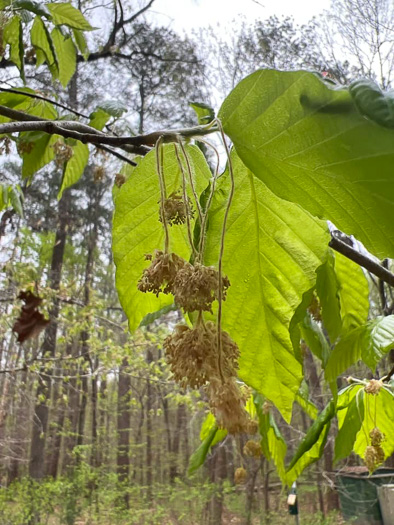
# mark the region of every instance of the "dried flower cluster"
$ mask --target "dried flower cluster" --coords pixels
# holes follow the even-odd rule
[[[246,398],[237,384],[235,376],[223,382],[219,378],[211,379],[208,388],[210,408],[216,419],[217,423],[220,428],[226,428],[230,434],[247,432],[250,421],[250,417],[245,408]]]
[[[126,182],[126,178],[125,175],[121,174],[122,173],[117,173],[115,177],[115,185],[119,188]]]
[[[182,268],[186,261],[174,253],[168,254],[158,250],[156,250],[154,256],[150,255],[146,255],[144,259],[152,261],[148,268],[144,269],[143,274],[137,285],[138,289],[142,292],[151,292],[158,296],[160,292],[167,294],[172,292],[173,282],[179,271]]]
[[[7,137],[3,137],[1,138],[0,139],[0,155],[7,154],[5,155],[9,155],[11,151],[11,140]]]
[[[163,214],[165,220],[170,226],[175,225],[184,224],[186,221],[188,215],[191,219],[194,215],[194,211],[193,211],[190,199],[188,197],[188,202],[186,203],[181,195],[176,192],[172,192],[164,202],[164,205],[160,207],[159,216],[160,223],[163,221]]]
[[[260,443],[258,441],[248,440],[244,446],[243,451],[245,455],[249,457],[258,458],[262,455],[262,451]]]
[[[64,163],[71,159],[72,155],[73,157],[73,152],[72,147],[66,144],[61,140],[58,140],[53,144],[53,148],[55,153],[55,162],[58,167],[62,167]]]
[[[371,445],[366,447],[364,458],[364,462],[368,469],[371,473],[380,465],[384,462],[385,454],[381,444],[385,440],[385,435],[381,432],[379,428],[376,427],[371,430],[369,435],[371,439]]]
[[[241,484],[245,483],[247,476],[247,471],[242,467],[238,467],[240,468],[237,468],[234,474],[234,480],[235,484]]]
[[[105,170],[104,166],[100,165],[95,165],[93,169],[93,178],[95,183],[100,182],[104,180],[105,176]]]
[[[31,153],[31,152],[34,148],[35,145],[34,142],[20,141],[19,141],[17,145],[17,149],[19,154],[22,155]]]
[[[257,434],[259,427],[258,422],[255,420],[250,420],[248,425],[247,432],[248,434],[252,435]]]
[[[373,395],[377,395],[380,391],[383,386],[383,382],[380,380],[371,379],[367,384],[364,389],[366,393]]]
[[[216,325],[212,322],[208,322],[204,325],[200,323],[193,329],[181,324],[176,326],[174,333],[166,338],[164,346],[169,364],[176,381],[183,385],[193,388],[198,388],[204,385],[213,378],[218,376],[218,341]],[[224,330],[221,335],[222,339],[222,374],[228,378],[235,376],[238,365],[239,349]]]
[[[186,312],[201,311],[208,311],[212,313],[212,303],[218,299],[219,291],[219,275],[217,270],[211,266],[207,267],[197,262],[193,265],[187,262],[177,274],[173,287],[173,292],[176,304],[182,307]],[[223,277],[222,280],[223,299],[225,299],[227,289],[231,285],[227,277]]]

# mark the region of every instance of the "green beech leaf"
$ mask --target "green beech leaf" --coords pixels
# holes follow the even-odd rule
[[[335,272],[337,277],[340,308],[340,312],[342,320],[342,334],[350,330],[364,324],[368,320],[369,306],[369,286],[365,275],[361,267],[354,262],[339,253],[335,253]]]
[[[325,370],[325,376],[327,380],[332,381],[339,375],[352,365],[361,360],[373,371],[376,365],[381,359],[394,345],[394,315],[385,317],[379,317],[370,321],[364,325],[354,329],[343,336],[340,339],[332,351]]]
[[[208,437],[213,427],[217,427],[217,431],[211,443],[210,447],[212,447],[226,437],[228,433],[226,429],[218,429],[217,426],[216,420],[213,414],[209,412],[206,417],[202,424],[200,432],[200,440],[203,441]]]
[[[210,449],[213,445],[214,441],[217,442],[224,438],[227,432],[224,430],[219,430],[216,424],[211,427],[207,435],[200,445],[193,453],[190,458],[189,462],[188,473],[189,476],[195,472],[201,466],[202,466]],[[217,434],[225,434],[219,439],[217,439]]]
[[[4,29],[3,38],[5,43],[9,44],[10,48],[10,59],[18,68],[20,72],[21,78],[24,79],[24,57],[23,36],[22,23],[21,18],[16,14],[6,25]]]
[[[172,311],[177,311],[178,307],[174,304],[169,304],[171,305],[167,305],[155,312],[149,313],[141,320],[139,327],[142,327],[147,326],[154,322],[156,320],[160,318],[164,315]]]
[[[100,108],[104,111],[111,116],[119,118],[123,115],[123,113],[127,111],[127,107],[119,101],[117,100],[109,100],[101,103],[100,104],[99,108]]]
[[[383,433],[385,437],[381,444],[385,454],[385,458],[390,457],[394,452],[394,395],[385,388],[381,389],[378,395],[364,394],[364,417],[361,428],[358,433],[354,445],[353,449],[360,457],[364,457],[366,447],[371,444],[369,435],[372,429],[376,427]]]
[[[285,72],[270,70],[263,70],[252,74],[237,85],[224,102],[219,113],[225,131],[233,142],[241,159],[271,190],[284,199],[298,203],[315,216],[331,220],[339,230],[356,236],[373,253],[380,257],[394,256],[394,230],[392,226],[392,219],[394,212],[394,173],[392,167],[394,163],[394,131],[380,126],[361,115],[347,89],[332,88],[313,74],[305,71]]]
[[[335,440],[335,448],[334,463],[348,456],[352,451],[356,438],[357,434],[361,427],[362,422],[364,418],[364,391],[360,385],[351,390],[352,396],[351,401],[346,404],[345,410],[338,410],[337,414],[339,430]],[[341,402],[341,397],[345,394],[339,394],[338,399],[338,406]]]
[[[23,9],[32,12],[37,15],[47,17],[45,18],[51,19],[51,14],[47,8],[45,4],[37,2],[33,0],[16,0],[12,3],[14,8]]]
[[[46,5],[52,16],[53,22],[56,25],[65,25],[72,28],[84,31],[90,31],[94,30],[94,29],[78,9],[74,8],[71,3],[50,3]]]
[[[36,54],[39,49],[42,53],[37,55],[37,67],[42,64],[45,59],[52,75],[55,80],[58,76],[58,63],[54,47],[51,36],[48,30],[40,17],[36,15],[30,34],[32,46],[36,49]]]
[[[59,28],[55,28],[52,30],[51,35],[54,46],[57,59],[59,74],[59,79],[64,88],[73,76],[76,69],[76,50],[72,38],[69,36],[64,37]]]
[[[58,196],[59,201],[62,196],[64,190],[75,184],[81,177],[88,162],[89,156],[89,149],[87,145],[82,143],[78,141],[72,149],[73,153],[72,157],[68,160],[64,167],[62,181]]]
[[[295,400],[297,403],[305,412],[311,419],[315,420],[318,416],[318,409],[314,404],[309,398],[309,389],[307,384],[304,379],[301,384],[300,388],[296,395]]]
[[[72,30],[75,42],[78,49],[81,53],[86,61],[89,55],[89,51],[87,43],[84,35],[82,31],[77,29]]]
[[[383,92],[377,84],[368,79],[360,79],[350,84],[349,91],[353,98],[357,107],[361,113],[379,124],[388,128],[394,128],[394,91]]]
[[[337,276],[335,272],[335,258],[333,253],[330,249],[327,261],[319,269],[317,273],[317,278],[316,289],[319,299],[321,307],[321,316],[326,330],[331,342],[335,342],[341,332],[342,324],[338,291],[339,285]]]
[[[304,319],[300,326],[300,330],[301,336],[313,354],[321,360],[324,368],[326,364],[330,354],[330,347],[324,334],[322,328],[321,324],[313,319],[311,315],[307,314]]]
[[[307,432],[297,449],[289,465],[286,470],[289,484],[290,483],[295,480],[302,471],[309,465],[320,458],[322,454],[327,438],[332,418],[333,418],[336,412],[335,402],[331,400],[322,411]]]
[[[20,191],[17,187],[13,186],[10,189],[10,201],[13,208],[20,217],[23,217],[23,208],[21,199],[21,195]]]
[[[223,328],[229,332],[240,348],[240,363],[239,376],[247,384],[271,400],[281,412],[286,421],[291,418],[292,404],[300,386],[302,375],[301,365],[295,356],[289,332],[290,322],[298,306],[302,302],[303,294],[314,286],[316,277],[315,272],[326,256],[329,236],[325,222],[314,219],[297,205],[281,200],[245,167],[237,155],[232,153],[236,189],[228,218],[223,263],[223,268],[231,283],[223,309]],[[218,258],[224,211],[227,200],[229,179],[227,174],[222,188],[223,198],[217,198],[210,214],[205,259],[206,264],[215,264]]]
[[[29,134],[25,133],[21,134],[24,141],[32,143],[32,147],[31,151],[22,154],[23,163],[22,168],[22,176],[27,179],[44,166],[54,159],[55,153],[54,155],[53,144],[60,138],[56,135],[40,134],[35,135],[34,133]]]
[[[164,249],[164,236],[163,227],[159,219],[160,188],[156,168],[155,152],[153,151],[140,161],[137,167],[133,170],[129,179],[121,187],[116,197],[113,225],[113,251],[116,268],[116,284],[121,304],[128,318],[130,330],[134,330],[148,313],[154,312],[174,302],[172,296],[161,294],[157,297],[153,294],[140,292],[137,288],[137,284],[143,273],[143,269],[149,267],[149,261],[145,261],[145,254]],[[168,194],[182,189],[182,176],[177,162],[173,143],[164,147],[164,172]],[[196,191],[200,194],[207,185],[211,172],[200,150],[194,146],[186,146],[195,180]],[[181,225],[170,228],[170,249],[188,261],[190,254],[186,225]],[[192,196],[188,185],[187,190],[189,195]]]
[[[101,131],[110,118],[112,116],[111,115],[99,107],[99,108],[90,114],[90,118],[89,125],[94,128]]]
[[[190,102],[189,104],[191,108],[195,111],[196,114],[198,119],[198,123],[201,125],[207,124],[212,121],[215,117],[215,113],[213,108],[210,106],[204,103],[194,102]]]

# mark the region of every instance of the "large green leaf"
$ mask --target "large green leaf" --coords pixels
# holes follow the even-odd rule
[[[153,294],[138,292],[137,285],[143,271],[150,264],[145,259],[145,254],[152,253],[157,249],[162,251],[164,244],[163,226],[159,221],[159,211],[160,191],[156,167],[155,152],[153,151],[140,161],[125,184],[121,187],[115,200],[115,211],[113,223],[113,251],[116,268],[116,285],[120,300],[129,321],[130,330],[134,330],[148,313],[154,312],[173,302],[173,296],[160,294],[158,298]],[[167,189],[167,194],[180,190],[182,186],[182,176],[177,161],[173,144],[164,146],[164,171]],[[207,185],[211,174],[208,166],[200,150],[194,146],[186,146],[191,163],[196,189],[200,194]],[[190,257],[190,248],[188,243],[186,225],[172,227],[170,231],[170,249],[186,259]],[[191,197],[189,186],[188,191]]]
[[[223,326],[237,342],[241,352],[239,374],[241,379],[271,400],[281,412],[286,420],[290,419],[294,399],[298,391],[302,377],[301,365],[295,357],[289,331],[290,321],[305,292],[314,286],[316,277],[315,272],[326,256],[328,235],[325,222],[315,219],[296,204],[285,202],[276,196],[244,166],[234,152],[232,156],[235,176],[235,193],[229,216],[225,241],[223,268],[231,283],[223,310]],[[229,183],[226,175],[223,198],[217,200],[210,215],[205,260],[207,264],[216,264]]]
[[[351,396],[351,400],[347,399],[347,404],[341,408],[346,409],[337,411],[339,430],[335,440],[335,448],[334,463],[346,457],[352,452],[358,431],[359,431],[364,417],[364,391],[361,386],[357,386],[350,390]],[[338,408],[340,407],[344,394],[339,394],[338,399]]]
[[[66,86],[72,77],[76,69],[76,49],[72,39],[70,36],[64,36],[59,29],[55,27],[52,31],[51,35],[55,50],[58,64],[59,75],[59,79],[64,88]]]
[[[348,90],[333,88],[313,74],[305,71],[283,72],[272,70],[261,70],[247,77],[232,91],[223,104],[219,114],[226,132],[232,140],[242,160],[269,188],[282,198],[298,203],[317,217],[329,219],[341,230],[354,235],[371,251],[379,256],[394,256],[394,231],[392,224],[394,209],[394,173],[392,168],[394,161],[394,131],[381,126],[365,118],[358,110]]]
[[[50,3],[45,5],[49,10],[52,16],[53,21],[55,25],[66,25],[74,29],[78,29],[84,31],[90,31],[94,29],[85,18],[80,11],[72,6],[71,3],[65,2],[67,3]]]
[[[327,380],[332,381],[349,367],[361,359],[373,371],[376,365],[390,349],[394,343],[394,315],[385,317],[379,317],[345,334],[338,342],[332,351],[325,370],[325,375]]]
[[[58,199],[60,199],[62,195],[64,190],[74,184],[79,180],[83,173],[88,161],[89,157],[89,149],[87,145],[82,143],[78,141],[76,145],[72,147],[73,153],[71,158],[66,163],[64,168],[61,186],[60,191],[59,189]]]
[[[10,59],[18,68],[20,72],[22,79],[24,79],[24,56],[23,37],[22,22],[20,16],[16,15],[6,24],[4,29],[3,38],[5,43],[9,44],[10,48]]]

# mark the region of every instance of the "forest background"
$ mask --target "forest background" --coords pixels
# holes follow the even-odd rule
[[[273,465],[264,455],[250,456],[245,451],[248,435],[229,436],[211,448],[204,466],[190,475],[191,458],[211,424],[203,392],[181,389],[173,380],[160,344],[182,315],[171,309],[161,316],[146,317],[138,330],[131,335],[115,289],[111,242],[113,200],[125,176],[117,159],[100,148],[91,156],[81,179],[71,187],[64,181],[61,158],[39,170],[33,179],[20,183],[21,163],[4,142],[0,181],[9,193],[10,206],[1,213],[0,224],[2,272],[0,286],[0,484],[0,523],[18,524],[33,523],[158,523],[281,523],[287,521],[286,496]],[[76,5],[93,24],[105,19],[99,30],[88,33],[86,50],[80,52],[73,67],[60,74],[59,82],[53,83],[47,67],[39,65],[26,40],[25,75],[31,88],[82,115],[95,114],[122,133],[140,134],[157,129],[183,127],[197,123],[191,100],[216,108],[242,78],[260,68],[313,70],[343,86],[360,77],[372,78],[384,90],[391,89],[394,70],[394,9],[391,0],[334,0],[329,11],[299,27],[291,18],[263,17],[252,24],[242,19],[221,31],[208,26],[183,37],[151,15],[155,1],[133,2],[102,4],[90,1]],[[333,423],[322,458],[307,469],[299,480],[300,510],[305,516],[304,523],[339,523],[337,482],[334,471],[363,464],[354,453],[333,465],[336,427]],[[285,422],[275,408],[269,406],[288,445],[287,455],[290,459],[313,422],[314,413],[323,409],[331,395],[319,362],[305,344],[305,395],[294,408],[291,424]],[[12,329],[22,307],[17,298],[21,290],[31,290],[44,299],[42,310],[52,320],[41,335],[19,344]],[[359,300],[372,318],[393,313],[391,289],[371,275],[352,269],[351,278]],[[0,62],[1,90],[22,86],[19,73],[5,54]],[[368,378],[373,374],[361,363],[346,373]],[[246,484],[236,484],[239,467],[247,470]],[[215,160],[205,152],[212,167]],[[386,369],[394,359],[391,351]],[[394,466],[392,457],[384,465]]]

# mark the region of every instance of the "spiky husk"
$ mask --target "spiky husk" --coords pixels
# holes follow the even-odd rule
[[[145,258],[152,261],[148,268],[144,269],[143,274],[137,285],[138,289],[142,292],[151,292],[158,296],[160,292],[165,294],[172,293],[172,288],[174,280],[177,274],[186,262],[186,261],[174,253],[166,253],[156,250],[153,259],[151,255],[146,255]]]
[[[217,378],[220,374],[219,369],[217,326],[212,322],[208,322],[204,325],[199,323],[194,329],[184,325],[177,325],[173,334],[166,338],[164,342],[164,347],[169,365],[176,381],[184,387],[199,388],[205,384],[213,378]],[[229,378],[235,376],[238,366],[239,349],[226,332],[222,331],[221,337],[222,341],[222,349],[221,370],[223,377]]]
[[[208,311],[212,313],[212,303],[219,298],[219,277],[218,270],[211,266],[207,267],[197,262],[193,265],[187,262],[178,273],[174,282],[173,291],[175,303],[183,308],[186,312],[199,311]],[[222,299],[225,300],[226,296],[226,291],[230,285],[230,283],[227,277],[222,277]]]

